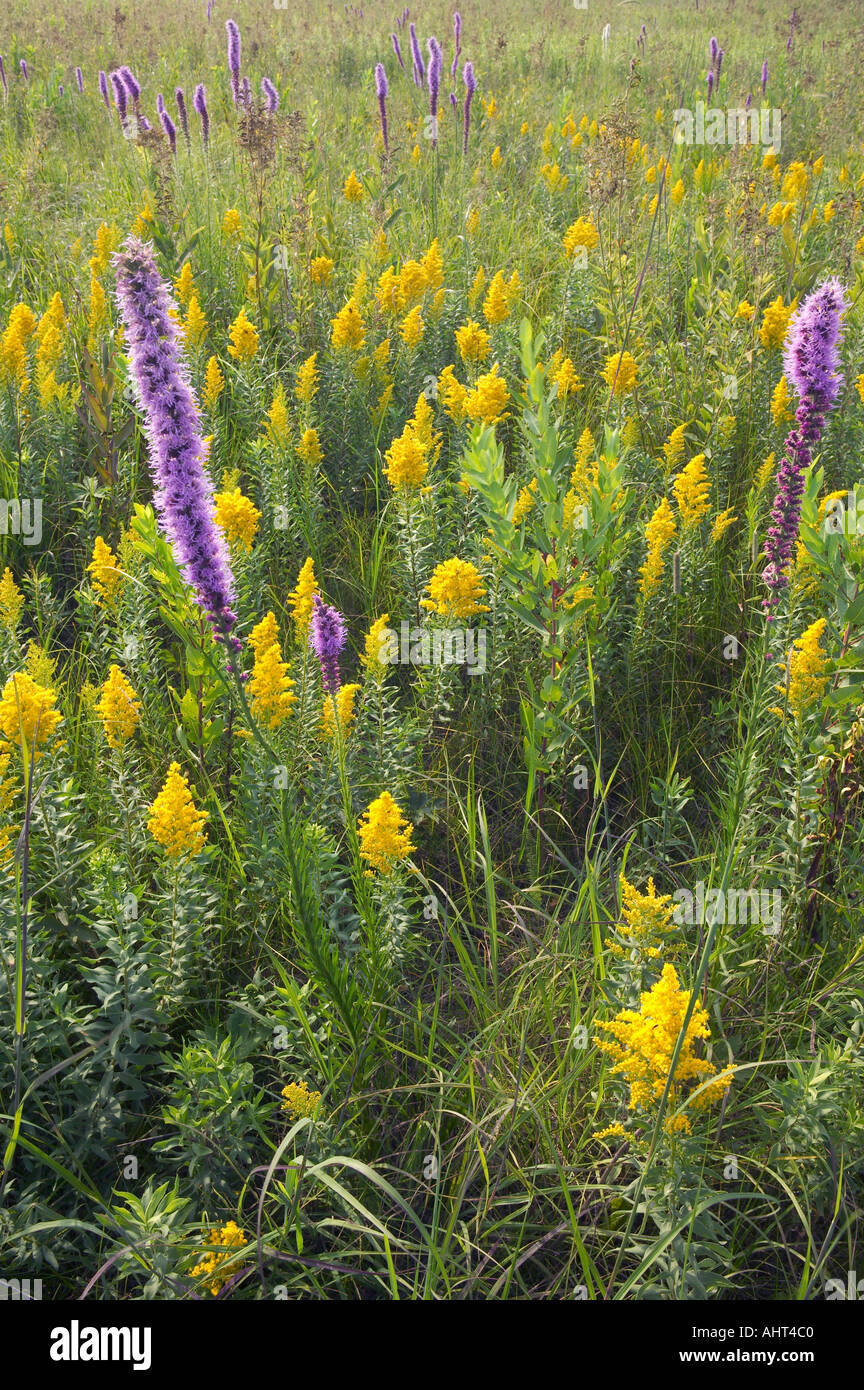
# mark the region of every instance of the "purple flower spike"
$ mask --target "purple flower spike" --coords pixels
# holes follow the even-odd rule
[[[100,69],[98,76],[98,82],[99,90],[106,108],[110,111],[110,99],[108,81],[105,71]]]
[[[764,96],[767,86],[769,71],[768,62],[767,59],[763,61],[761,72],[761,87],[762,93]]]
[[[177,134],[175,125],[168,113],[163,107],[160,113],[160,120],[164,131],[168,139],[171,148],[172,154],[176,154],[177,142]]]
[[[196,86],[193,98],[193,105],[201,120],[202,134],[202,139],[205,149],[209,143],[210,120],[206,102],[206,92],[205,87],[203,83]]]
[[[391,33],[391,38],[394,51],[398,62],[404,72],[405,67],[398,38],[395,33]]]
[[[22,58],[19,65],[21,73],[26,82],[28,78],[28,69],[27,65],[26,60]]]
[[[115,71],[110,74],[110,79],[113,91],[114,99],[121,125],[125,124],[128,100],[126,87],[123,82],[119,72]]]
[[[472,99],[476,88],[476,81],[472,62],[465,62],[462,74],[466,90],[466,95],[464,105],[463,128],[463,155],[467,155],[470,124],[470,111]]]
[[[239,103],[240,97],[241,40],[238,26],[234,20],[228,20],[225,25],[228,39],[227,50],[227,58],[233,99],[235,104]]]
[[[313,595],[313,610],[309,632],[309,641],[319,660],[325,692],[335,694],[340,689],[341,681],[338,659],[346,640],[346,631],[343,617],[334,607],[324,604],[319,595]]]
[[[75,73],[76,82],[79,93],[83,93],[84,89],[83,76],[82,70],[80,66],[76,66]]]
[[[719,47],[716,60],[716,76],[718,83],[721,75],[723,60],[725,56],[725,50]]]
[[[0,82],[2,82],[4,97],[8,99],[8,85],[5,68],[3,61],[2,55],[0,55]]]
[[[707,98],[710,103],[714,86],[714,74],[713,70],[709,70],[707,77]]]
[[[429,55],[428,76],[428,86],[430,97],[430,113],[433,124],[433,144],[437,142],[434,134],[435,122],[437,115],[442,69],[443,56],[441,47],[437,39],[433,36],[428,41],[427,47]]]
[[[414,23],[412,22],[409,27],[410,44],[412,53],[415,85],[422,87],[425,81],[425,66],[423,62],[420,46]]]
[[[165,108],[163,94],[161,92],[157,94],[156,103],[157,114],[161,117],[162,113]]]
[[[178,329],[169,312],[177,307],[157,268],[152,246],[130,236],[114,260],[118,306],[127,336],[131,379],[137,400],[144,416],[156,511],[185,577],[213,626],[217,640],[228,641],[237,650],[241,644],[229,635],[236,620],[233,610],[233,579],[224,538],[213,518],[213,488],[204,465],[207,455],[200,416],[178,344]]]
[[[268,112],[274,113],[278,110],[279,104],[279,98],[277,90],[271,80],[266,77],[262,78],[261,87],[264,94]]]
[[[133,104],[137,105],[140,99],[140,87],[131,70],[128,66],[122,66],[119,70],[120,77]]]
[[[716,37],[711,37],[709,44],[709,56],[712,69],[715,66],[719,49],[719,45]]]
[[[458,69],[458,64],[461,51],[461,38],[462,20],[461,15],[458,11],[454,13],[454,56],[449,73],[454,80]]]
[[[375,68],[375,75],[376,93],[378,101],[382,136],[385,152],[389,154],[388,127],[386,105],[386,100],[388,93],[388,84],[385,69],[379,61]]]
[[[177,105],[180,124],[185,140],[189,143],[188,113],[183,89],[178,87],[175,91],[175,100]]]
[[[787,437],[777,476],[777,490],[764,550],[767,563],[762,576],[769,592],[762,604],[770,621],[772,609],[779,603],[780,592],[788,583],[787,569],[794,552],[799,532],[805,472],[812,460],[812,451],[822,435],[826,415],[835,405],[841,386],[838,346],[842,330],[842,318],[848,303],[845,288],[835,279],[829,279],[806,298],[801,308],[791,319],[784,347],[784,374],[799,396],[796,424]]]
[[[244,107],[248,108],[251,104],[251,86],[249,77],[245,76],[241,79],[239,98],[239,104]]]

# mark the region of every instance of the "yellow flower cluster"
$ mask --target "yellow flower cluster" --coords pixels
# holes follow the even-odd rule
[[[568,228],[563,240],[564,250],[568,259],[572,259],[577,249],[582,247],[586,252],[593,249],[597,245],[599,238],[599,233],[590,214],[588,218],[580,217]]]
[[[308,404],[314,397],[318,389],[319,374],[317,368],[317,352],[313,352],[299,367],[296,374],[295,396],[301,403]]]
[[[112,606],[123,583],[123,572],[118,568],[117,559],[111,547],[98,535],[95,541],[91,560],[87,567],[87,571],[91,576],[91,584],[100,601]]]
[[[637,375],[637,364],[628,350],[609,357],[603,370],[601,376],[617,398],[630,392],[635,386]]]
[[[358,203],[362,201],[365,195],[365,191],[362,184],[358,179],[353,169],[349,174],[345,181],[343,189],[343,195],[346,201]]]
[[[289,714],[296,698],[293,692],[294,682],[287,674],[287,664],[283,661],[279,640],[278,626],[271,610],[253,629],[248,640],[255,656],[254,666],[248,683],[252,713],[272,731],[279,727]]]
[[[337,724],[343,736],[347,734],[355,716],[355,699],[361,688],[360,684],[352,683],[341,686],[335,695],[330,694],[326,695],[323,703],[321,723],[319,732],[322,739],[333,741],[336,736]]]
[[[29,384],[27,373],[27,345],[36,328],[36,319],[31,309],[25,303],[19,303],[11,310],[7,326],[0,343],[0,381],[16,383],[20,392],[25,392]]]
[[[420,600],[420,606],[447,619],[464,619],[489,610],[489,606],[479,602],[486,594],[480,573],[472,563],[453,557],[435,567],[427,587],[430,598]]]
[[[415,848],[411,838],[414,827],[405,817],[389,792],[385,791],[372,801],[360,819],[357,826],[361,857],[382,875],[389,876],[397,862],[411,854]]]
[[[155,840],[164,848],[171,859],[177,860],[183,857],[194,857],[203,849],[207,838],[202,828],[208,817],[208,812],[196,808],[188,780],[177,762],[171,762],[164,785],[151,805],[148,821],[148,829]]]
[[[230,244],[238,245],[242,237],[243,226],[241,214],[234,208],[225,211],[222,223],[222,235]]]
[[[215,494],[214,500],[215,504],[214,518],[232,547],[240,543],[248,555],[251,550],[262,514],[252,501],[238,487]]]
[[[331,258],[322,255],[313,258],[310,262],[310,277],[315,284],[321,285],[326,284],[330,277],[334,268],[334,262]]]
[[[432,430],[432,410],[425,396],[422,392],[418,397],[414,414],[406,423],[401,435],[394,439],[385,454],[385,466],[382,471],[395,491],[409,491],[423,486],[430,466],[437,458],[440,447],[441,436]]]
[[[225,385],[225,379],[216,356],[210,356],[206,369],[203,396],[205,405],[212,410]]]
[[[676,523],[668,500],[663,497],[646,526],[647,557],[640,569],[640,593],[643,599],[650,597],[659,587],[665,563],[664,555],[676,531]]]
[[[820,618],[810,625],[801,636],[794,641],[788,660],[788,704],[796,719],[801,719],[820,701],[829,682],[826,674],[827,654],[820,644],[827,624],[825,618]],[[782,695],[786,693],[786,683],[776,686]]]
[[[53,688],[41,685],[25,672],[17,672],[6,681],[0,700],[0,731],[7,742],[21,748],[26,759],[33,752],[36,758],[40,757],[39,748],[50,740],[61,720],[61,714],[56,708],[56,696]]]
[[[108,677],[101,688],[100,698],[95,708],[102,723],[108,745],[113,749],[121,748],[132,735],[140,719],[141,704],[131,684],[119,666],[111,664]]]
[[[679,509],[683,528],[687,530],[697,524],[708,512],[711,485],[705,464],[705,454],[698,454],[692,458],[682,471],[673,481],[673,490]]]
[[[313,610],[313,599],[318,590],[314,571],[313,560],[309,556],[304,563],[299,573],[296,588],[288,594],[288,599],[295,625],[296,638],[299,644],[304,644],[307,638]]]
[[[599,1021],[598,1026],[612,1037],[595,1037],[596,1045],[614,1060],[613,1073],[622,1075],[629,1084],[629,1109],[648,1109],[663,1095],[671,1069],[671,1063],[691,997],[688,991],[680,987],[674,966],[666,963],[660,978],[651,990],[642,993],[639,1011],[624,1008],[611,1021]],[[718,1075],[714,1064],[695,1055],[694,1048],[698,1041],[710,1039],[707,1010],[697,1001],[686,1028],[669,1090],[669,1108],[672,1112],[683,1102],[690,1086],[698,1085],[710,1077],[714,1078],[691,1102],[694,1109],[702,1109],[724,1096],[731,1083],[733,1073],[728,1069]],[[667,1122],[667,1129],[690,1132],[689,1117],[682,1115]]]
[[[385,640],[385,635],[388,631],[389,613],[385,613],[373,622],[366,636],[364,644],[364,650],[360,658],[363,665],[371,672],[379,674],[387,671],[389,663],[381,661],[382,647]]]
[[[505,279],[503,271],[498,271],[492,279],[482,307],[484,316],[490,325],[495,325],[504,321],[509,315],[512,303],[520,291],[521,287],[518,271],[514,271],[509,279]]]
[[[356,299],[352,296],[332,320],[331,344],[336,349],[347,347],[354,351],[359,351],[365,340],[365,325],[357,304]]]
[[[778,297],[766,307],[758,333],[760,342],[764,348],[778,348],[783,346],[791,315],[797,307],[797,298],[788,307],[783,304],[782,295]]]
[[[455,339],[461,357],[464,362],[484,362],[489,355],[490,349],[490,335],[473,318],[455,330]]]
[[[229,332],[230,342],[228,348],[229,354],[238,362],[246,361],[254,357],[258,349],[258,332],[247,316],[244,309],[241,309],[231,326]]]
[[[230,1251],[244,1246],[246,1242],[245,1232],[233,1220],[220,1227],[209,1230],[207,1245],[222,1247],[221,1249],[202,1253],[198,1262],[191,1271],[191,1278],[203,1278],[209,1291],[215,1298],[231,1275],[230,1266],[237,1261]]]
[[[673,468],[677,467],[683,457],[686,444],[685,438],[686,422],[674,428],[670,434],[668,439],[661,448],[664,456],[664,472],[667,477]]]
[[[17,585],[10,569],[6,567],[0,580],[0,623],[10,632],[14,633],[19,621],[24,602],[23,594]]]
[[[492,425],[503,418],[510,398],[507,384],[499,374],[499,364],[495,362],[490,372],[478,377],[473,390],[467,393],[464,400],[464,407],[467,414],[472,419],[480,421],[487,425]]]
[[[321,1091],[310,1091],[305,1079],[298,1082],[292,1082],[282,1088],[281,1093],[283,1098],[282,1110],[287,1113],[290,1119],[314,1116],[321,1099]]]

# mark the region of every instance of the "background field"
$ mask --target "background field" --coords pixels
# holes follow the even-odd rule
[[[816,1299],[856,1265],[862,1186],[862,692],[864,544],[824,527],[828,495],[847,506],[864,438],[863,30],[857,6],[464,3],[456,77],[451,7],[331,6],[179,3],[6,5],[0,25],[8,94],[0,105],[0,492],[41,509],[41,534],[32,545],[7,508],[0,582],[0,922],[4,983],[0,1028],[0,1277],[42,1278],[45,1298],[89,1298]],[[224,656],[154,521],[144,413],[137,402],[111,260],[130,234],[151,245],[171,293],[230,545],[244,685],[226,675]],[[846,287],[841,388],[807,475],[799,545],[775,621],[765,623],[762,549],[796,400],[781,354],[791,314],[829,276]],[[782,112],[781,146],[675,144],[673,111],[705,101],[711,36],[724,50],[713,106]],[[375,664],[366,634],[386,614],[391,627],[483,629],[486,667]],[[310,558],[318,593],[346,619],[341,681],[359,687],[330,716],[296,585]],[[176,761],[205,820],[206,840],[172,856],[151,809]],[[428,89],[411,81],[409,21],[444,48],[438,141],[430,138]],[[424,606],[436,568],[455,557],[477,569],[476,601]],[[378,863],[357,820],[387,791],[413,829],[410,854],[381,822]],[[134,122],[101,99],[97,78],[127,64],[142,89]],[[123,735],[104,718],[110,668],[119,666],[141,706]],[[224,28],[236,19],[254,104],[244,112],[232,99]],[[267,675],[247,639],[270,612],[279,646]],[[671,894],[721,891],[693,921],[673,922]],[[616,1056],[597,1045],[628,1009],[642,1021]],[[45,722],[21,734],[20,672]],[[381,62],[388,78],[386,151],[372,70]],[[463,154],[466,60],[478,82]],[[174,152],[156,111],[160,92],[177,132]],[[206,84],[209,145],[191,98]],[[728,894],[761,894],[742,923]],[[291,711],[278,703],[281,670],[294,682]],[[645,1006],[669,965],[676,988]],[[264,109],[261,78],[276,85],[278,112]]]

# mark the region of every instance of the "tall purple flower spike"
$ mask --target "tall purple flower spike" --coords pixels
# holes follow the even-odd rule
[[[386,100],[388,93],[388,84],[385,70],[383,64],[379,62],[376,66],[374,72],[382,135],[385,153],[389,153],[388,125],[386,106]]]
[[[225,540],[213,518],[213,487],[204,466],[207,450],[202,435],[201,419],[178,343],[178,329],[169,312],[177,307],[157,267],[152,246],[130,236],[114,259],[117,302],[127,337],[132,385],[144,416],[156,511],[184,575],[213,627],[216,638],[239,650],[242,644],[229,634],[235,623],[233,581]]]
[[[341,681],[338,659],[346,641],[346,631],[343,617],[334,607],[324,604],[317,593],[313,598],[313,610],[309,631],[309,641],[319,660],[324,688],[328,694],[335,694],[340,689]]]
[[[462,20],[460,12],[456,11],[454,15],[454,56],[450,70],[451,79],[455,79],[458,68],[458,64],[461,53],[461,40]]]
[[[467,154],[470,125],[470,111],[472,99],[476,88],[476,81],[472,62],[466,62],[463,67],[463,79],[466,89],[466,93],[464,105],[463,130],[463,155]]]
[[[172,154],[176,154],[177,142],[177,137],[176,126],[167,111],[163,108],[159,113],[161,123],[164,131],[168,139]]]
[[[76,82],[79,93],[83,93],[84,89],[83,74],[82,70],[80,66],[76,66],[75,73]]]
[[[761,71],[761,84],[762,94],[764,95],[766,90],[769,73],[769,68],[767,59],[764,59]]]
[[[8,83],[5,68],[3,61],[2,55],[0,55],[0,82],[2,82],[4,97],[8,99]]]
[[[791,321],[784,347],[784,375],[799,397],[795,428],[788,434],[777,476],[777,490],[764,550],[767,561],[762,577],[769,591],[763,605],[771,621],[771,610],[779,604],[780,592],[788,583],[787,568],[793,554],[799,531],[805,472],[812,459],[812,449],[821,437],[826,416],[836,403],[842,382],[839,372],[839,343],[842,331],[842,318],[848,303],[845,290],[838,280],[831,278],[809,295]]]
[[[188,114],[184,92],[182,88],[178,87],[175,91],[175,100],[177,105],[180,124],[185,139],[188,143],[189,137]]]
[[[202,140],[205,147],[209,144],[210,121],[206,101],[206,91],[203,82],[196,86],[193,98],[193,105],[201,120],[202,134]]]
[[[264,77],[261,82],[261,86],[265,99],[268,112],[273,113],[278,112],[279,102],[279,98],[277,90],[275,86],[270,79]]]
[[[432,141],[433,145],[437,144],[437,138],[435,134],[443,59],[442,49],[437,39],[433,36],[428,41],[427,47],[429,55],[428,74],[428,86],[430,98],[430,115],[432,119]]]
[[[114,99],[121,125],[125,125],[125,121],[127,112],[128,96],[126,87],[119,72],[114,70],[110,75],[110,79],[113,90]]]
[[[421,50],[414,23],[412,22],[409,27],[409,31],[410,45],[412,54],[414,77],[415,85],[422,87],[425,81],[425,66],[423,62]]]
[[[226,24],[227,40],[227,58],[233,99],[235,104],[239,103],[240,97],[241,40],[238,26],[234,20],[227,20]]]
[[[99,70],[98,79],[99,90],[106,108],[110,111],[110,99],[108,81],[106,74],[103,70]]]

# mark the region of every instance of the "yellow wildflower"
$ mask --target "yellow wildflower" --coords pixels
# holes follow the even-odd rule
[[[211,356],[208,361],[205,376],[205,382],[203,394],[204,403],[211,410],[225,386],[225,380],[216,356]]]
[[[24,595],[18,587],[10,569],[6,567],[0,580],[0,623],[10,632],[15,633],[24,603]]]
[[[647,554],[645,562],[640,568],[640,593],[643,599],[647,599],[659,587],[664,567],[664,555],[676,531],[676,523],[667,499],[663,497],[646,526],[645,534],[647,546]]]
[[[430,597],[420,601],[421,607],[447,618],[463,619],[489,610],[489,606],[479,602],[486,594],[480,573],[472,563],[453,557],[435,567],[427,587]]]
[[[119,666],[111,664],[107,678],[101,688],[100,697],[95,709],[102,722],[108,746],[114,749],[121,748],[133,734],[140,717],[140,702],[132,686]]]
[[[148,828],[154,839],[164,848],[171,859],[197,856],[206,844],[206,836],[201,829],[208,818],[208,812],[196,808],[188,780],[177,762],[172,761],[164,784],[150,808]]]
[[[343,734],[347,734],[355,715],[354,705],[357,694],[362,687],[358,684],[347,684],[340,687],[335,695],[330,694],[326,695],[323,703],[320,736],[326,739],[335,739],[334,708],[335,706],[335,717]]]
[[[637,372],[637,365],[629,350],[609,356],[601,375],[616,397],[625,395],[635,387]]]
[[[222,235],[230,244],[238,245],[242,237],[243,226],[241,214],[234,208],[225,211],[222,223]]]
[[[25,757],[29,757],[31,750],[36,750],[35,757],[39,756],[39,746],[49,741],[61,719],[61,714],[56,708],[56,696],[53,688],[45,687],[38,683],[27,672],[19,672],[9,677],[5,684],[0,701],[0,732],[8,742],[22,748]]]
[[[384,791],[379,797],[373,800],[358,822],[357,832],[360,844],[360,854],[374,869],[386,876],[392,872],[396,862],[410,855],[415,848],[411,838],[414,827],[405,817],[389,792]]]
[[[281,1109],[287,1113],[290,1119],[314,1116],[322,1097],[320,1091],[310,1091],[304,1079],[297,1083],[290,1083],[282,1088],[281,1094],[284,1098]]]
[[[241,309],[229,331],[230,341],[228,352],[236,361],[241,362],[248,360],[255,356],[259,343],[257,331],[246,315],[245,309]]]
[[[366,194],[362,184],[358,179],[353,169],[346,179],[343,188],[343,196],[347,202],[360,203]]]
[[[313,561],[310,556],[304,563],[299,573],[296,588],[289,594],[288,599],[294,621],[297,641],[301,645],[306,642],[313,609],[313,599],[318,590],[314,572]]]
[[[705,454],[695,455],[673,481],[673,490],[680,512],[682,524],[685,529],[691,527],[700,521],[708,511],[710,490],[711,485],[705,464]]]
[[[214,518],[224,533],[230,545],[240,544],[248,554],[251,550],[262,514],[251,500],[238,487],[215,494],[215,507]]]
[[[499,375],[499,365],[496,361],[489,373],[482,375],[478,378],[474,388],[465,398],[465,411],[473,420],[479,420],[488,425],[494,424],[503,417],[510,398],[507,384]]]
[[[490,351],[490,335],[473,318],[455,330],[456,343],[462,360],[466,362],[484,362],[488,356]]]
[[[365,326],[353,295],[338,313],[336,317],[331,320],[332,326],[331,343],[334,348],[348,347],[354,351],[359,351],[365,340]]]
[[[303,403],[309,403],[314,397],[318,389],[319,374],[317,368],[317,352],[313,352],[297,369],[295,391],[296,398]]]
[[[113,603],[119,589],[123,582],[123,574],[117,566],[117,560],[111,548],[101,537],[97,536],[94,545],[91,561],[87,567],[93,589],[102,601],[109,605]]]

